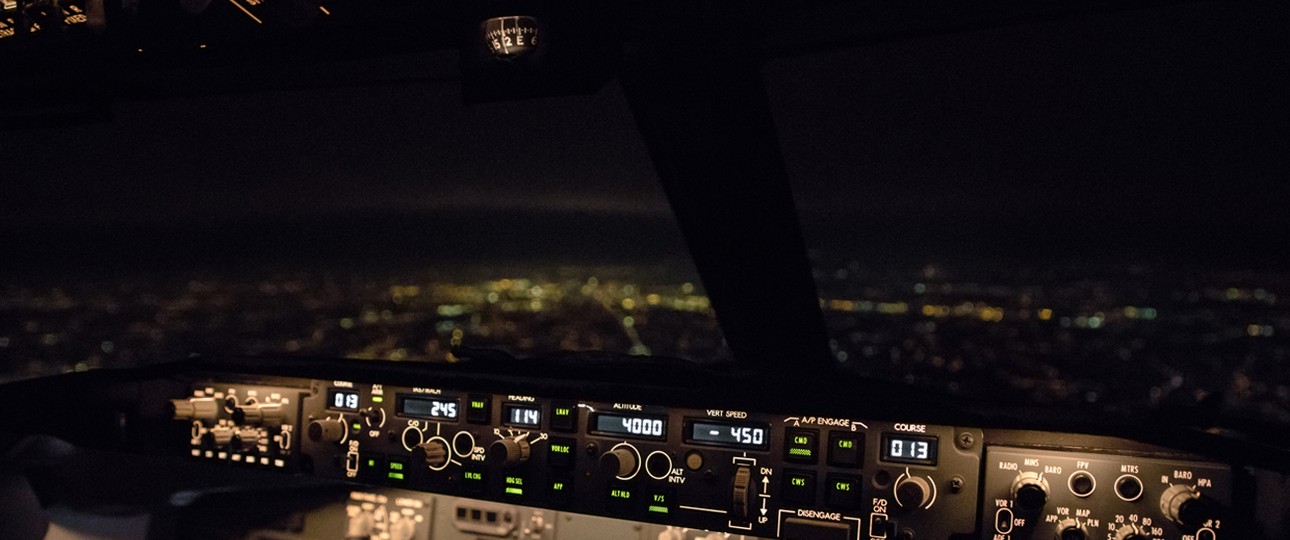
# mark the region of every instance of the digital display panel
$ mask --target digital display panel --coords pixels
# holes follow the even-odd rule
[[[760,450],[768,448],[768,428],[765,424],[720,422],[701,420],[689,420],[686,441],[697,444],[702,444],[735,448]]]
[[[503,415],[504,423],[508,425],[538,428],[541,423],[541,409],[536,407],[525,406],[510,404],[505,404],[503,408]]]
[[[596,413],[591,423],[591,429],[593,433],[617,435],[627,437],[660,440],[666,440],[667,417],[637,414],[632,415],[611,413]]]
[[[359,392],[351,390],[332,390],[329,392],[328,407],[334,409],[357,411],[359,406]]]
[[[924,465],[936,465],[937,461],[938,438],[933,436],[925,436],[883,433],[881,456],[883,461]]]
[[[458,401],[454,399],[449,399],[414,397],[400,397],[400,415],[407,416],[446,420],[457,420],[459,416]]]

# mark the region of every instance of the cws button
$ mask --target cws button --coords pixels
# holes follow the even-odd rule
[[[827,481],[828,505],[839,510],[855,510],[861,507],[861,482],[859,477],[840,475],[829,475]]]
[[[816,499],[816,493],[815,474],[807,471],[791,470],[785,473],[782,489],[785,499],[790,502],[794,503],[810,505],[814,504]]]

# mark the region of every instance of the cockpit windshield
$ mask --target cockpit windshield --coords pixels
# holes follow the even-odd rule
[[[765,71],[837,363],[897,381],[926,383],[957,394],[1018,403],[1079,404],[1116,410],[1203,406],[1235,416],[1290,423],[1290,288],[1285,240],[1290,224],[1287,202],[1286,86],[1275,82],[1287,70],[1279,29],[1241,8],[1208,2],[1183,8],[1153,9],[912,40],[775,60]]]

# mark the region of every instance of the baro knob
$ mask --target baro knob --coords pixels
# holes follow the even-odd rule
[[[919,477],[909,476],[898,481],[894,488],[896,502],[904,509],[913,509],[922,508],[930,502],[932,487],[928,479]]]
[[[529,444],[526,440],[515,438],[503,438],[491,444],[487,452],[487,462],[491,465],[497,465],[512,466],[522,464],[529,459],[531,449]]]
[[[240,425],[263,425],[267,427],[277,427],[281,425],[283,417],[283,410],[281,404],[275,403],[257,403],[236,408],[232,414],[233,421]]]
[[[427,466],[433,469],[437,469],[442,467],[449,461],[449,450],[446,444],[440,439],[432,439],[424,443],[421,446],[425,453],[425,461]]]
[[[1034,514],[1043,509],[1047,502],[1050,488],[1048,482],[1037,472],[1023,472],[1017,476],[1012,485],[1012,493],[1017,509],[1021,512],[1027,514]]]
[[[1199,493],[1193,486],[1185,485],[1173,485],[1162,494],[1160,502],[1161,511],[1168,518],[1180,526],[1188,533],[1193,532],[1203,526],[1208,521],[1216,517],[1217,510],[1213,502]]]
[[[315,442],[325,442],[338,443],[345,437],[346,429],[345,421],[327,418],[312,421],[308,427],[308,435],[311,440]]]
[[[1056,527],[1055,540],[1087,540],[1088,536],[1088,531],[1086,527],[1073,518],[1068,518],[1059,522]]]
[[[231,443],[235,433],[234,429],[224,425],[212,427],[209,433],[211,437],[210,442],[216,446],[225,446]]]
[[[602,455],[599,461],[601,470],[607,474],[620,478],[629,478],[635,475],[638,470],[640,461],[639,455],[633,447],[625,445],[621,445]]]

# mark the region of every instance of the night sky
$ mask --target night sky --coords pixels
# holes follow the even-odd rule
[[[886,252],[949,241],[959,250],[1009,250],[1045,242],[1085,251],[1110,242],[1129,252],[1163,243],[1244,251],[1260,249],[1289,231],[1290,97],[1290,51],[1286,10],[1268,3],[1208,2],[923,38],[773,60],[765,73],[796,197],[812,243],[857,252],[867,245]],[[3,169],[0,224],[15,245],[42,244],[60,234],[119,229],[146,236],[152,228],[271,230],[284,222],[333,221],[351,225],[373,216],[454,216],[453,235],[532,245],[545,215],[583,216],[589,227],[623,227],[620,236],[656,252],[682,252],[682,245],[621,91],[613,84],[598,95],[464,107],[455,82],[429,82],[386,86],[201,97],[118,104],[113,123],[35,131],[0,132]],[[434,54],[435,70],[451,69],[452,59]],[[562,243],[547,234],[538,247]],[[563,243],[586,242],[574,232]]]

